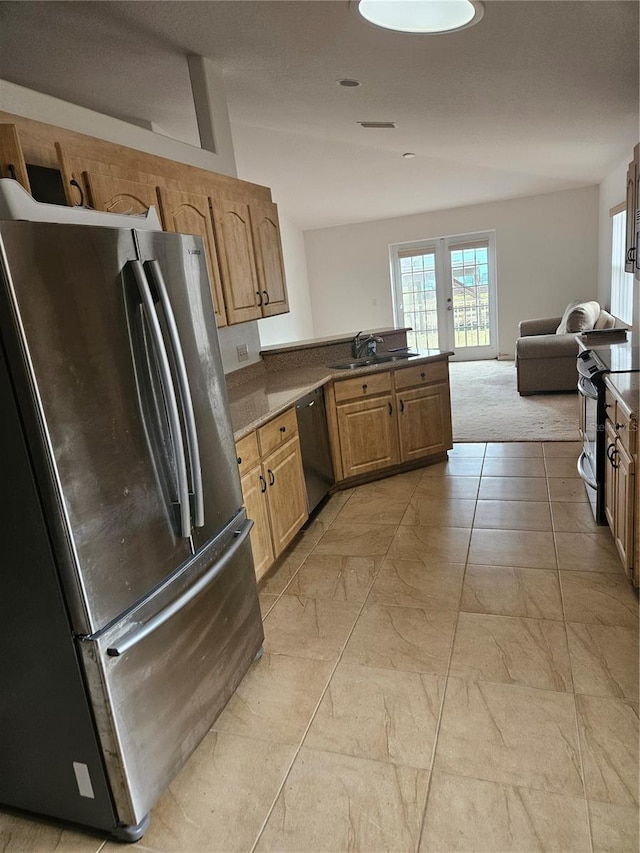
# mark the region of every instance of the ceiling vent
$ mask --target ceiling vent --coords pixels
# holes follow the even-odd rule
[[[396,128],[396,122],[376,121],[360,121],[356,123],[358,123],[361,127],[369,129],[392,129]]]

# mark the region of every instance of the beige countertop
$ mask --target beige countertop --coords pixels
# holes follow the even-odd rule
[[[348,342],[352,341],[358,332],[351,332],[353,333],[318,338],[299,341],[288,344],[282,344],[269,346],[262,349],[261,353],[273,354],[290,352],[302,349],[313,348],[321,346],[329,346],[337,343]],[[386,334],[393,334],[410,331],[411,327],[384,327],[379,329],[363,330],[359,333],[366,337],[368,335],[376,335],[381,337]]]
[[[232,425],[236,441],[293,405],[299,399],[311,391],[331,381],[418,364],[447,359],[453,353],[439,350],[424,350],[415,356],[392,362],[385,362],[351,370],[341,370],[327,366],[299,367],[274,371],[267,371],[260,376],[228,390]]]
[[[613,373],[605,376],[605,384],[620,398],[621,398],[632,416],[638,417],[640,394],[640,373]]]

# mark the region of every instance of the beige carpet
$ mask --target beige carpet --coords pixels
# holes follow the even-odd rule
[[[492,361],[450,362],[451,392],[454,442],[511,441],[560,441],[579,440],[578,427],[578,393],[554,393],[521,397],[516,390],[516,375],[514,361]]]

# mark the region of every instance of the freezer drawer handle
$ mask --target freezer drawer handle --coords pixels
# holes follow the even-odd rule
[[[172,438],[174,443],[180,517],[180,529],[182,538],[189,538],[191,531],[190,500],[186,466],[186,461],[178,405],[167,353],[151,290],[142,263],[135,259],[131,264],[142,302],[155,348],[164,391]]]
[[[204,500],[200,454],[193,403],[185,361],[174,313],[170,303],[166,286],[160,266],[157,260],[152,260],[144,263],[151,274],[151,278],[158,292],[167,323],[176,366],[178,383],[183,410],[189,455],[193,492],[195,497],[194,526],[203,527],[205,522],[204,511]]]
[[[122,640],[118,641],[111,647],[107,648],[107,655],[111,657],[120,656],[144,639],[170,619],[187,605],[203,591],[224,569],[241,547],[247,538],[253,526],[253,521],[246,519],[238,530],[234,531],[235,539],[233,543],[219,560],[190,588],[167,607],[147,622],[124,636]]]

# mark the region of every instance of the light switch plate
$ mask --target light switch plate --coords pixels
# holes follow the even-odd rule
[[[246,344],[241,344],[236,347],[238,361],[243,361],[248,360],[248,349]]]

